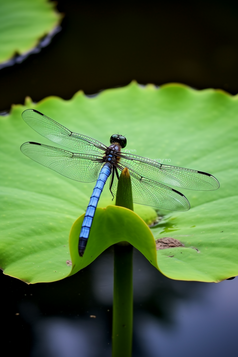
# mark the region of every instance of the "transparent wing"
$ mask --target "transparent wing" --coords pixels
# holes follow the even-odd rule
[[[23,154],[24,154],[33,160],[61,174],[62,175],[74,180],[84,182],[91,182],[96,181],[100,170],[102,166],[102,162],[99,162],[100,156],[93,155],[87,154],[73,153],[69,151],[54,147],[46,145],[33,142],[27,142],[22,144],[20,148]]]
[[[180,211],[184,211],[189,210],[190,206],[189,202],[185,196],[181,193],[167,186],[155,181],[145,178],[141,178],[141,176],[133,171],[128,170],[131,176],[132,187],[133,201],[138,204],[147,205],[159,209],[163,210]],[[116,194],[117,184],[113,184],[113,193]],[[119,165],[119,169],[121,170],[124,168]]]
[[[68,148],[73,151],[89,154],[96,154],[101,153],[106,150],[106,146],[100,142],[90,137],[73,132],[57,122],[43,114],[33,109],[27,109],[22,113],[22,117],[27,124],[37,132],[44,137],[58,144]]]
[[[208,173],[204,172],[180,167],[169,165],[161,164],[154,160],[146,158],[131,154],[121,153],[120,165],[128,168],[130,172],[134,172],[142,179],[146,178],[153,181],[160,182],[164,184],[169,186],[195,190],[213,190],[218,189],[220,185],[218,180],[212,175]]]

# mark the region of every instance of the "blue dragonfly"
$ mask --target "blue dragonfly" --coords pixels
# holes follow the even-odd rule
[[[125,167],[128,168],[131,176],[133,195],[133,201],[139,204],[148,205],[158,209],[187,211],[190,207],[189,201],[184,195],[171,187],[177,187],[195,190],[215,190],[219,188],[219,181],[212,175],[202,171],[195,170],[159,163],[157,161],[121,151],[126,147],[127,141],[124,136],[117,134],[112,135],[110,139],[110,146],[105,145],[99,141],[87,136],[73,132],[57,122],[38,111],[33,109],[27,109],[22,114],[24,121],[39,134],[53,142],[69,149],[73,151],[34,142],[27,142],[21,145],[21,149],[22,153],[37,162],[73,180],[84,182],[90,182],[97,181],[88,205],[80,232],[78,250],[80,256],[83,256],[88,240],[96,208],[101,194],[108,177],[111,175],[110,187],[110,191],[113,197],[116,191],[119,175],[118,171],[122,171]]]

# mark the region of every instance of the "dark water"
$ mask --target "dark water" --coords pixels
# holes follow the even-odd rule
[[[113,253],[111,248],[96,260],[93,264],[69,279],[49,284],[27,285],[9,277],[1,276],[1,322],[3,327],[2,340],[2,347],[7,348],[10,356],[20,353],[25,356],[44,357],[111,356],[111,330],[113,275]],[[151,357],[190,356],[197,357],[204,356],[237,357],[236,345],[238,326],[238,313],[237,302],[238,280],[225,281],[218,284],[207,284],[203,283],[174,281],[166,278],[153,268],[141,254],[135,251],[134,258],[134,339],[133,356],[140,357]]]
[[[179,2],[173,1],[121,2],[115,5],[104,2],[87,1],[58,1],[58,9],[65,13],[61,31],[55,36],[50,45],[21,63],[0,70],[1,95],[0,110],[8,110],[12,103],[23,103],[27,94],[36,102],[49,95],[57,95],[69,100],[76,91],[83,89],[86,94],[92,94],[104,89],[125,85],[134,79],[143,85],[149,82],[159,85],[169,82],[182,82],[198,89],[210,87],[224,89],[232,93],[238,92],[238,7],[232,2]],[[0,303],[2,332],[1,336],[2,348],[7,349],[8,357],[16,354],[35,357],[72,357],[76,356],[91,357],[111,356],[112,287],[113,279],[113,254],[110,248],[91,265],[73,277],[56,283],[29,286],[15,279],[1,275],[1,288]],[[238,279],[215,284],[173,281],[164,277],[150,265],[140,253],[134,253],[134,339],[133,356],[140,357],[200,356],[237,357],[236,344],[238,325],[238,310],[237,303]]]

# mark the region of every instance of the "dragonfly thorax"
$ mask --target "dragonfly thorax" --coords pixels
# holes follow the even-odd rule
[[[120,160],[120,155],[119,156],[118,153],[120,154],[121,151],[121,145],[117,142],[112,144],[106,149],[105,154],[103,157],[103,162],[107,162],[113,165],[113,166],[117,166],[117,164]]]
[[[110,143],[112,144],[117,143],[122,147],[120,148],[125,148],[127,143],[127,139],[123,136],[118,134],[113,134],[110,138]]]

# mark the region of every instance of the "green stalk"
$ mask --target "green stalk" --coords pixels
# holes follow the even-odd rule
[[[112,343],[112,357],[131,357],[132,351],[133,316],[133,248],[127,241],[114,245],[114,285],[113,308],[113,320]],[[124,169],[121,174],[118,185],[116,201],[116,205],[122,206],[133,210],[132,190],[130,177],[128,169]]]
[[[133,248],[130,244],[125,246],[117,244],[114,248],[114,286],[113,309],[113,322],[112,345],[112,357],[131,357],[132,349],[133,314],[133,279],[132,275],[133,267]]]

